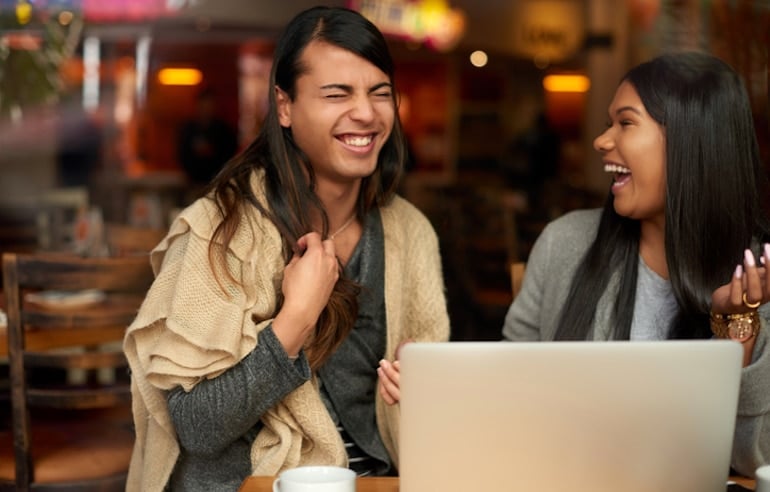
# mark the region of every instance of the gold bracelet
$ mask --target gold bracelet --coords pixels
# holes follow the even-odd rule
[[[713,333],[717,338],[732,339],[740,342],[744,342],[756,336],[761,326],[760,318],[757,311],[754,310],[746,313],[730,314],[722,314],[711,312],[710,316],[711,328]]]

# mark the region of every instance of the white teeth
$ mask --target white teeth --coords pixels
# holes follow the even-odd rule
[[[366,146],[370,144],[372,140],[372,136],[364,136],[360,137],[345,137],[344,140],[345,143],[352,146],[362,147]]]
[[[604,167],[604,171],[608,173],[619,173],[626,174],[632,172],[627,168],[619,165],[613,164],[605,164]]]

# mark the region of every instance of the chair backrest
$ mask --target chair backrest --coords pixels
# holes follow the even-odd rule
[[[522,284],[526,268],[526,262],[514,262],[510,264],[510,274],[511,278],[512,296],[514,300],[519,293]]]
[[[37,208],[33,205],[26,204],[12,205],[8,205],[0,204],[0,252],[26,252],[33,251],[39,247],[38,241]]]
[[[8,253],[2,256],[5,300],[7,315],[7,346],[10,369],[15,490],[28,490],[52,481],[83,482],[87,479],[99,484],[94,490],[118,490],[124,486],[133,437],[129,415],[128,426],[116,426],[114,408],[130,409],[130,383],[121,344],[126,328],[133,319],[153,279],[153,273],[146,257],[100,258],[82,258],[66,255],[19,255]],[[61,456],[78,454],[65,446],[75,445],[84,458],[77,466],[59,463],[57,471],[43,470],[45,463],[35,461],[39,456]],[[50,375],[53,369],[55,375],[82,372],[93,375],[97,370],[115,377],[90,378],[73,384],[64,378],[32,377],[41,373]],[[46,436],[46,422],[36,417],[45,414],[44,408],[55,408],[55,437]],[[44,453],[42,447],[64,445],[57,453]],[[8,472],[0,464],[0,479],[8,481]],[[84,437],[63,436],[69,430]],[[107,439],[108,445],[101,448],[100,438]]]

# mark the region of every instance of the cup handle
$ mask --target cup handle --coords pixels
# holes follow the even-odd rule
[[[273,483],[272,488],[273,492],[280,492],[280,478],[276,478]]]

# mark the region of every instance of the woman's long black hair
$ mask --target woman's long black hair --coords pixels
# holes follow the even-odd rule
[[[634,67],[621,79],[633,85],[648,113],[665,130],[666,160],[665,251],[670,280],[679,309],[670,327],[669,338],[707,338],[711,336],[708,319],[713,291],[730,280],[735,268],[742,260],[744,251],[755,239],[761,244],[770,238],[770,226],[762,208],[762,198],[767,191],[767,174],[761,163],[749,100],[743,82],[731,67],[716,57],[704,53],[687,52],[666,54]],[[615,211],[611,192],[605,203],[596,237],[576,271],[555,336],[556,340],[586,340],[591,333],[597,305],[614,271],[620,269],[621,279],[615,298],[612,339],[629,339],[634,310],[639,258],[640,225],[638,221],[619,216]]]

